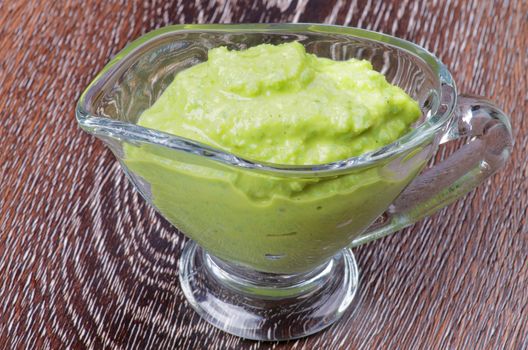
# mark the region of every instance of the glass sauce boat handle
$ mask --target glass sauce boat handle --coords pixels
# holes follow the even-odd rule
[[[451,125],[444,135],[440,144],[466,137],[468,141],[446,159],[426,170],[415,178],[397,198],[385,213],[380,218],[363,233],[352,241],[349,247],[355,247],[388,235],[412,224],[446,206],[470,191],[483,182],[504,165],[510,154],[513,144],[513,138],[509,118],[497,107],[485,98],[466,95],[460,95],[455,113],[455,117]]]

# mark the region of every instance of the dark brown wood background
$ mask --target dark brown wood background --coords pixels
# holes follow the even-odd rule
[[[427,1],[335,0],[213,1],[0,0],[0,348],[21,348],[234,349],[528,349],[528,117],[528,2],[479,0]],[[184,300],[177,279],[177,261],[184,238],[144,203],[127,181],[110,152],[76,126],[73,110],[80,93],[104,64],[128,42],[149,30],[172,23],[247,22],[289,22],[293,21],[335,23],[380,31],[416,42],[438,55],[451,68],[461,91],[490,97],[511,114],[517,144],[508,167],[457,203],[404,231],[355,250],[363,279],[358,308],[349,311],[339,323],[314,336],[286,343],[257,343],[226,335],[200,320]]]

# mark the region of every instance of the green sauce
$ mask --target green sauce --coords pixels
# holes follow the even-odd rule
[[[301,43],[293,42],[276,46],[264,44],[242,51],[230,51],[222,47],[210,50],[207,61],[180,72],[156,102],[141,115],[137,124],[202,142],[251,160],[281,164],[304,165],[323,164],[359,155],[395,141],[410,130],[410,126],[420,115],[419,105],[403,91],[387,82],[383,75],[373,70],[370,62],[361,60],[336,61],[307,54]],[[302,179],[270,176],[221,164],[204,158],[145,145],[140,147],[125,145],[126,163],[129,169],[149,183],[154,204],[168,220],[212,253],[222,258],[242,263],[262,271],[281,273],[290,273],[308,270],[334,254],[370,224],[393,200],[423,164],[412,164],[412,171],[403,176],[387,167],[379,166],[336,177]]]

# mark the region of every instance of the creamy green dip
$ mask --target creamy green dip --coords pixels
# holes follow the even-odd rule
[[[207,61],[180,72],[155,103],[141,115],[137,124],[204,143],[251,160],[282,164],[301,165],[322,164],[356,156],[390,143],[409,131],[411,125],[420,115],[419,105],[401,89],[392,85],[365,60],[334,61],[307,53],[301,43],[293,42],[276,46],[264,44],[242,51],[230,51],[223,47],[210,50]],[[337,252],[370,224],[395,198],[423,164],[408,164],[404,175],[388,166],[377,166],[341,176],[302,178],[272,176],[221,164],[206,158],[146,145],[141,146],[125,145],[126,165],[149,184],[153,203],[167,219],[213,254],[266,272],[289,273],[309,270]]]

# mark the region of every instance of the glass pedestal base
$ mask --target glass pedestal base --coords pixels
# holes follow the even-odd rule
[[[207,321],[221,330],[240,337],[256,340],[270,341],[294,339],[315,333],[329,326],[341,317],[345,310],[351,305],[358,287],[358,271],[356,262],[350,249],[345,249],[321,266],[308,273],[296,275],[282,275],[263,273],[230,264],[209,254],[190,240],[186,245],[180,260],[180,282],[184,293],[191,306]]]

